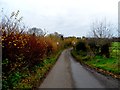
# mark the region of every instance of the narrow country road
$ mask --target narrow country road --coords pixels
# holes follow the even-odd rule
[[[84,67],[74,60],[75,59],[71,56],[70,51],[72,49],[67,49],[63,51],[58,60],[46,78],[40,86],[39,88],[118,88],[118,82],[117,80],[107,76],[105,76],[101,74],[89,69],[89,68]]]

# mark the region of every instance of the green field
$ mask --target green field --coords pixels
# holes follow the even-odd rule
[[[112,42],[112,44],[110,48],[110,49],[111,54],[110,52],[111,56],[112,57],[118,58],[117,57],[119,58],[120,56],[120,42]]]
[[[120,71],[118,66],[119,62],[120,54],[120,49],[119,45],[120,47],[120,42],[112,42],[110,49],[111,58],[110,56],[110,58],[106,58],[101,56],[95,56],[95,58],[89,61],[89,59],[86,63],[91,65],[95,67],[103,69],[116,74],[120,74]]]
[[[95,57],[91,59],[86,60],[82,59],[86,57],[82,57],[79,55],[74,51],[72,51],[73,57],[74,55],[77,59],[78,60],[82,61],[87,64],[93,67],[96,67],[107,71],[111,72],[115,74],[120,74],[120,69],[119,71],[120,66],[119,68],[120,61],[119,63],[120,57],[120,49],[119,45],[120,47],[120,42],[112,42],[110,49],[110,53],[111,57],[109,58],[108,58],[101,56],[95,56]]]
[[[119,60],[116,58],[105,58],[101,56],[96,56],[95,58],[90,61],[86,61],[85,63],[93,66],[94,67],[100,68],[106,70],[115,74],[120,74],[120,72],[118,66]]]

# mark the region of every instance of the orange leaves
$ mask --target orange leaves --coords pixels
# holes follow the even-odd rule
[[[17,82],[20,80],[21,76],[19,73],[16,74],[18,75],[13,75],[17,72],[20,72],[21,73],[27,69],[28,73],[32,73],[31,71],[32,68],[39,64],[43,65],[40,63],[43,62],[44,58],[46,58],[53,54],[57,51],[58,51],[61,46],[61,41],[60,37],[57,37],[53,35],[53,37],[48,37],[44,35],[38,36],[32,35],[22,31],[26,28],[22,27],[21,26],[20,22],[22,18],[23,17],[19,18],[17,17],[19,13],[19,11],[17,12],[16,13],[14,12],[12,13],[10,18],[7,19],[6,17],[5,20],[1,20],[4,22],[0,22],[0,25],[2,25],[2,28],[0,28],[0,31],[2,31],[2,37],[0,37],[0,38],[2,42],[2,71],[3,77],[5,77],[7,78],[2,80],[5,81],[5,82],[3,86],[6,86],[3,88],[8,88],[12,89],[15,85],[14,82],[15,82],[17,86]],[[30,82],[30,81],[29,77],[27,80],[26,78],[24,82],[23,80],[23,83]],[[43,68],[42,72],[46,72]],[[7,82],[10,81],[14,83]],[[48,64],[47,64],[48,66],[50,65]],[[1,41],[0,44],[1,46]],[[16,79],[17,76],[17,81]],[[9,21],[7,20],[9,19]],[[49,59],[48,60],[49,62]],[[15,81],[12,81],[13,80]]]
[[[31,35],[24,33],[25,34],[13,33],[15,32],[9,33],[9,34],[4,31],[4,32],[2,36],[2,48],[3,54],[2,61],[5,62],[7,61],[5,61],[7,58],[8,63],[2,64],[3,68],[2,67],[4,75],[7,79],[8,79],[11,74],[17,71],[22,72],[27,69],[29,72],[29,73],[33,73],[32,71],[33,67],[34,67],[39,64],[42,65],[41,63],[45,61],[42,60],[46,60],[43,58],[46,58],[54,54],[59,50],[60,50],[61,44],[61,40],[59,38],[53,37],[55,38],[47,37],[39,37]],[[30,82],[31,79],[28,79],[28,78],[24,80],[23,79],[22,83],[26,83]],[[48,68],[46,69],[42,69],[41,72],[44,73],[45,73]],[[47,64],[46,67],[50,67],[51,64]],[[48,61],[50,60],[48,59],[47,59]],[[10,80],[12,80],[11,78]],[[8,81],[7,83],[9,83]]]
[[[8,35],[7,36],[5,31],[3,35],[2,36],[3,55],[3,61],[6,57],[10,61],[10,65],[6,65],[10,68],[7,70],[10,71],[9,69],[16,68],[22,68],[24,66],[29,65],[27,66],[31,67],[41,62],[44,57],[49,56],[54,53],[58,50],[59,50],[60,46],[60,40],[54,38],[46,37],[37,37],[32,35],[26,34],[21,34],[15,33],[13,32]],[[22,57],[21,62],[19,59],[21,56],[22,55],[25,57]],[[12,66],[12,67],[10,66],[11,64]],[[21,64],[18,64],[19,63]]]

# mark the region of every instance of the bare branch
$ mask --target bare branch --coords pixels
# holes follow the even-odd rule
[[[106,24],[106,20],[102,21],[97,21],[92,23],[91,27],[92,31],[91,32],[93,33],[93,37],[98,38],[110,38],[114,35],[111,33],[112,27],[112,25],[107,23]]]

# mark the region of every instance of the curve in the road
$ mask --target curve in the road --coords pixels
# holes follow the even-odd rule
[[[63,51],[55,65],[50,72],[46,78],[40,86],[39,88],[118,88],[119,84],[118,86],[118,80],[116,80],[110,77],[105,76],[92,70],[90,70],[90,69],[83,66],[79,63],[75,61],[73,57],[72,57],[70,53],[71,49],[67,49]]]

